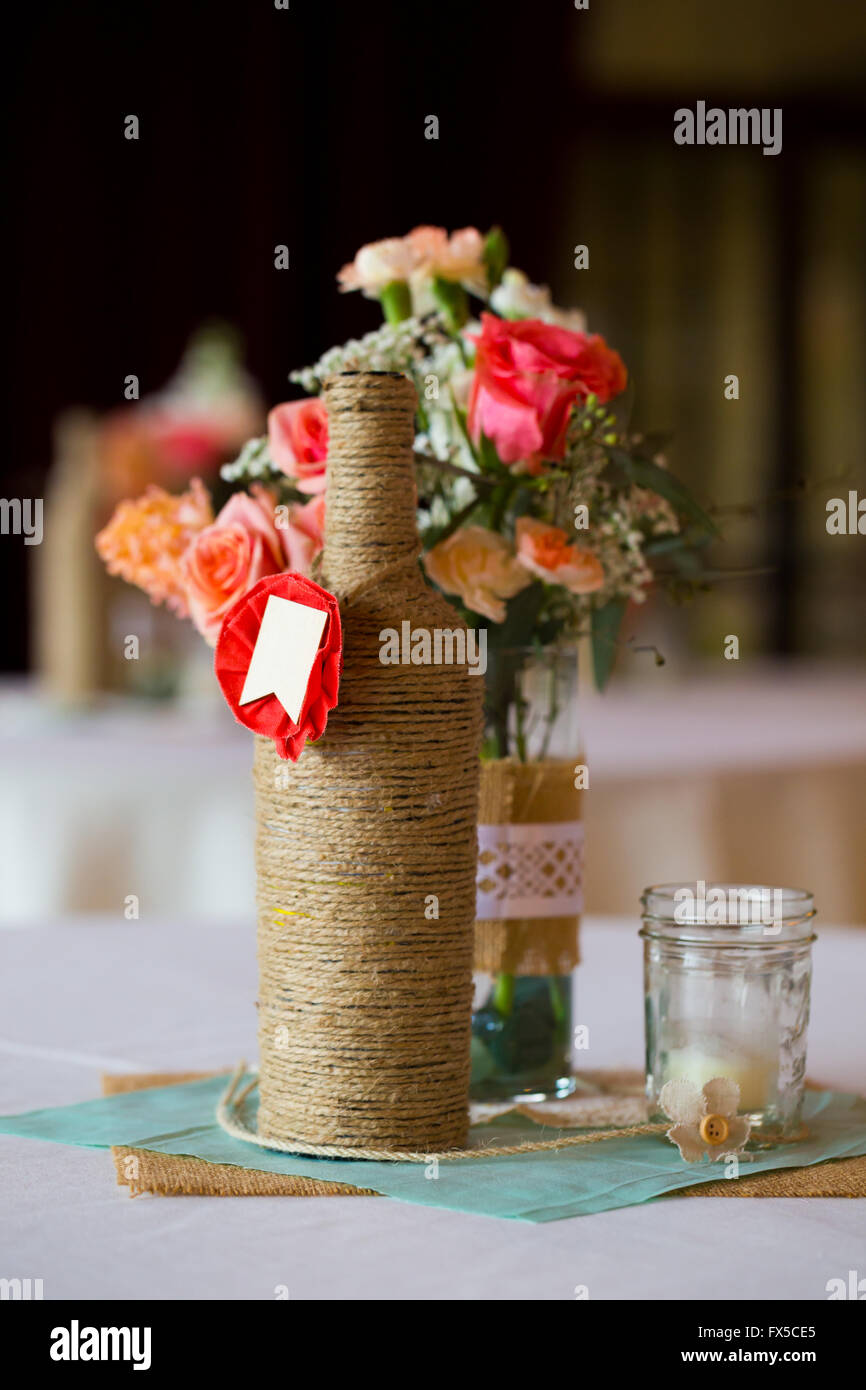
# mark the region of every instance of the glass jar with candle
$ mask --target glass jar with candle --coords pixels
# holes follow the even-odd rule
[[[713,1077],[726,1077],[740,1086],[739,1112],[749,1118],[752,1128],[751,1143],[768,1144],[794,1137],[799,1130],[805,1072],[810,991],[813,902],[811,894],[797,889],[697,882],[651,886],[642,895],[645,978],[647,1097],[657,1114],[660,1090],[668,1080],[687,1079],[700,1088]]]

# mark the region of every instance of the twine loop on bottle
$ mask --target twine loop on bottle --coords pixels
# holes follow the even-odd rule
[[[606,1140],[662,1133],[669,1128],[670,1121],[652,1122],[595,1130],[587,1133],[559,1135],[556,1139],[522,1141],[516,1144],[500,1145],[483,1142],[472,1148],[451,1148],[437,1152],[326,1144],[313,1144],[300,1139],[263,1139],[260,1131],[252,1127],[244,1118],[244,1104],[258,1085],[259,1078],[255,1075],[241,1087],[241,1081],[248,1071],[247,1064],[241,1061],[217,1106],[216,1117],[222,1129],[233,1137],[261,1148],[301,1156],[426,1164],[434,1161],[503,1157],[542,1151],[584,1146]]]

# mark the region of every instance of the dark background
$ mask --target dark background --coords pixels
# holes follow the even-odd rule
[[[772,578],[732,584],[683,619],[686,646],[698,655],[726,630],[750,632],[756,652],[848,660],[863,655],[864,540],[825,536],[825,498],[865,484],[863,465],[864,300],[866,6],[845,0],[808,1],[593,0],[587,13],[565,0],[528,4],[291,1],[290,11],[276,11],[271,1],[44,4],[23,10],[9,77],[11,101],[11,420],[2,486],[5,496],[39,496],[50,461],[52,421],[69,405],[115,408],[127,373],[139,374],[143,395],[169,378],[194,327],[215,316],[239,325],[249,366],[271,404],[290,395],[287,371],[379,323],[377,305],[336,293],[335,274],[361,244],[430,221],[447,227],[504,225],[514,261],[567,305],[578,303],[627,360],[635,383],[635,418],[677,432],[673,464],[704,500],[729,504],[790,491],[732,538],[728,563],[771,566]],[[682,149],[673,144],[673,111],[702,99],[721,105],[782,106],[784,151],[773,159],[754,149]],[[12,536],[0,537],[7,619],[1,666],[21,670],[28,661],[26,567],[33,554]],[[723,375],[741,375],[741,402],[723,402]],[[573,246],[590,245],[590,270],[573,270]],[[290,247],[291,269],[273,269],[277,243]],[[128,113],[140,118],[140,140],[123,138]],[[439,141],[423,138],[428,114],[440,118]]]

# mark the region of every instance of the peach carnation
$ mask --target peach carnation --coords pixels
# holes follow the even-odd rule
[[[408,281],[419,265],[418,251],[407,238],[388,238],[381,241],[364,245],[357,253],[353,262],[342,267],[337,276],[340,290],[347,292],[361,289],[368,297],[374,296],[393,281]]]
[[[483,257],[484,239],[477,229],[470,227],[459,230],[449,236],[444,227],[418,226],[402,238],[389,238],[362,246],[353,262],[344,266],[338,274],[340,289],[345,292],[359,289],[369,297],[374,297],[390,283],[397,281],[416,282],[420,279],[437,277],[459,282],[475,292],[482,292],[486,286],[486,274]]]
[[[475,227],[469,227],[456,231],[449,237],[445,229],[434,227],[417,227],[405,239],[416,251],[419,263],[416,274],[460,283],[477,293],[485,292],[487,279],[483,256],[485,239]]]
[[[574,594],[582,595],[594,592],[603,586],[605,577],[602,564],[594,553],[569,542],[568,534],[562,529],[529,517],[520,517],[516,524],[517,560],[530,573],[551,583],[560,584]]]
[[[152,484],[139,499],[119,502],[110,521],[96,537],[96,549],[109,572],[144,590],[154,603],[164,603],[181,618],[189,615],[185,583],[181,568],[182,557],[192,542],[214,519],[209,495],[200,479],[193,478],[188,491],[179,495],[173,495]]]

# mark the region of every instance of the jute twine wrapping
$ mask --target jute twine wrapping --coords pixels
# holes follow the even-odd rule
[[[509,758],[488,761],[482,764],[478,821],[485,825],[499,825],[573,821],[580,819],[582,792],[574,787],[574,760],[547,760],[525,763]],[[522,976],[565,975],[579,963],[579,915],[542,918],[477,919],[475,929],[474,969],[491,974],[505,972]],[[483,871],[483,863],[479,863],[479,876]]]
[[[112,1149],[118,1185],[127,1187],[131,1196],[147,1193],[170,1196],[187,1195],[230,1196],[377,1196],[376,1191],[333,1182],[210,1163],[199,1158],[116,1146]],[[679,1190],[667,1195],[672,1199],[678,1196],[769,1197],[866,1197],[866,1156],[830,1161],[798,1169],[786,1169],[748,1176],[743,1172],[737,1180],[723,1179]],[[103,1076],[103,1092],[108,1095],[202,1078],[203,1073]]]
[[[362,373],[336,376],[325,389],[329,426],[326,533],[321,582],[339,597],[344,633],[344,661],[339,700],[321,741],[307,745],[296,765],[279,760],[271,741],[257,736],[254,765],[257,817],[260,1097],[258,1132],[262,1144],[292,1142],[360,1150],[449,1150],[466,1139],[482,681],[463,665],[382,665],[380,633],[387,628],[457,629],[463,625],[448,604],[428,587],[419,569],[413,465],[415,392],[409,380],[396,374]]]

